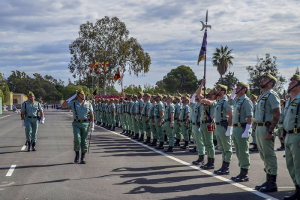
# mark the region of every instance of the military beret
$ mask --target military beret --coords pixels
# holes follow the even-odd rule
[[[245,83],[241,82],[239,82],[238,81],[237,86],[244,87],[248,88],[249,85]]]
[[[229,88],[226,86],[221,84],[217,84],[216,87],[217,88],[219,88],[227,90]]]
[[[172,96],[168,96],[169,99],[173,100],[175,98]]]
[[[167,95],[162,95],[163,98],[167,98]]]
[[[179,93],[176,95],[179,97],[183,96]]]
[[[267,77],[274,80],[276,83],[277,81],[277,79],[269,73],[265,73],[263,77],[265,77],[263,78]]]
[[[144,93],[142,92],[138,92],[138,94],[144,95]]]
[[[257,99],[257,96],[253,94],[252,93],[250,97],[256,99]]]
[[[30,91],[28,91],[28,95],[26,96],[30,96],[33,97],[35,95]]]
[[[75,93],[80,94],[84,94],[84,91],[81,89],[75,91],[77,92]]]
[[[299,81],[300,81],[300,76],[298,74],[294,74],[293,77],[291,77],[290,81],[294,80]]]

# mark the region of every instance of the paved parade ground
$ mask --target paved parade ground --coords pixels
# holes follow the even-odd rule
[[[144,145],[119,134],[122,130],[117,128],[115,133],[96,126],[92,138],[90,152],[86,157],[87,164],[73,164],[75,154],[73,150],[72,113],[65,111],[48,109],[44,111],[46,120],[44,125],[39,124],[38,138],[35,152],[27,152],[25,146],[25,128],[21,126],[20,115],[12,112],[7,112],[0,116],[0,200],[23,199],[113,199],[119,200],[128,199],[175,199],[179,200],[188,199],[218,199],[227,200],[282,199],[286,195],[291,195],[294,191],[294,186],[286,168],[284,153],[276,151],[278,162],[278,176],[277,183],[280,191],[273,193],[265,194],[252,190],[255,186],[265,182],[265,174],[263,170],[263,164],[258,153],[251,153],[251,168],[249,172],[250,181],[239,184],[230,181],[231,176],[239,175],[239,169],[236,156],[234,153],[230,168],[231,175],[216,176],[210,171],[200,171],[198,167],[189,164],[198,158],[197,154],[175,147],[173,153],[165,154]],[[219,169],[222,161],[220,151],[216,150],[215,168]],[[277,137],[276,138],[276,150],[280,145]]]

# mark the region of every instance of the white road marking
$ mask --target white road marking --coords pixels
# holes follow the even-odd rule
[[[7,116],[0,117],[0,119],[10,116],[11,115],[5,115]]]
[[[21,149],[22,151],[25,150],[26,146],[27,145],[23,145],[23,147]]]
[[[138,144],[155,152],[170,159],[180,163],[196,170],[200,171],[204,173],[220,180],[228,183],[239,188],[252,193],[265,199],[270,200],[278,200],[278,199],[268,195],[260,192],[248,187],[241,184],[225,178],[221,176],[214,174],[211,172],[206,170],[202,170],[202,169],[196,166],[186,162],[174,157],[167,154],[163,152],[157,150],[144,144],[127,137],[128,136],[125,136],[115,132],[106,130],[131,141]],[[105,128],[101,127],[100,128],[107,130]]]
[[[6,175],[7,176],[11,176],[13,172],[16,167],[16,165],[12,165],[8,171]]]

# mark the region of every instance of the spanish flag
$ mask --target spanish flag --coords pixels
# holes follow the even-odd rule
[[[104,73],[106,69],[106,68],[109,64],[109,61],[107,61],[102,72]]]
[[[96,73],[99,74],[102,66],[104,65],[104,62],[102,62],[99,68]]]
[[[92,72],[93,68],[93,62],[91,60],[91,66],[89,70],[90,74]]]
[[[120,72],[120,68],[118,68],[116,74],[115,72],[114,80],[116,83],[117,80],[121,78]]]

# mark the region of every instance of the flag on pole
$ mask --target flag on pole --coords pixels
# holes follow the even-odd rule
[[[91,61],[91,66],[89,70],[89,72],[92,72],[93,68],[93,61]]]
[[[104,62],[102,62],[99,68],[96,73],[99,74],[102,66],[104,65]]]
[[[200,51],[198,60],[197,64],[198,66],[200,62],[205,59],[206,55],[207,38],[207,31],[205,31],[205,33],[203,37],[203,40],[202,45]]]
[[[93,91],[92,95],[93,93],[93,96],[96,96],[97,94],[97,88]]]
[[[109,61],[107,61],[102,72],[104,73],[106,69],[106,68],[109,64]]]
[[[97,66],[98,66],[98,60],[92,68],[92,64],[91,62],[91,67],[89,72],[92,73],[94,68]]]
[[[120,72],[120,68],[118,68],[116,74],[115,72],[114,80],[116,83],[117,80],[121,78]]]

